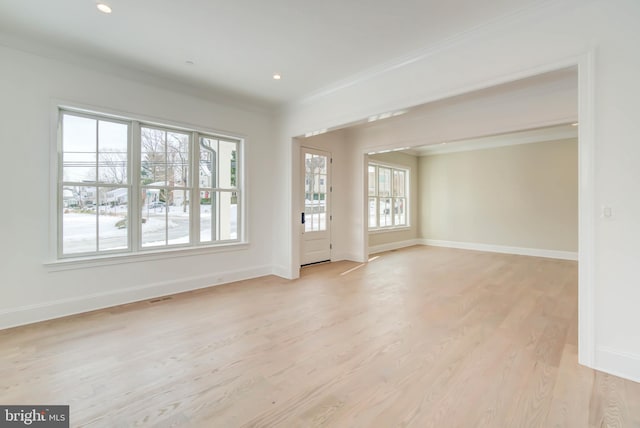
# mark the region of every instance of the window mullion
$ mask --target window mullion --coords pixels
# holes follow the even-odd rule
[[[57,168],[56,187],[56,201],[55,205],[56,213],[56,252],[58,259],[63,256],[63,207],[64,184],[63,183],[63,142],[62,138],[64,134],[63,131],[64,122],[63,120],[64,114],[59,110],[56,152],[56,164]]]
[[[200,217],[201,213],[200,202],[200,164],[200,153],[199,136],[198,132],[191,132],[190,153],[190,167],[191,173],[189,177],[191,193],[189,205],[190,213],[190,235],[192,238],[191,242],[194,244],[200,244]]]
[[[129,158],[131,166],[130,171],[131,182],[130,187],[130,201],[128,209],[128,216],[129,244],[132,251],[135,252],[139,251],[141,247],[141,229],[142,225],[140,205],[141,185],[140,187],[141,179],[140,175],[141,167],[141,144],[140,123],[136,121],[131,122],[130,149],[130,154]]]
[[[100,212],[99,189],[98,185],[99,179],[99,124],[100,120],[95,120],[95,143],[96,141],[95,150],[95,180],[94,185],[96,209],[95,220],[95,231],[96,241],[95,252],[98,253],[99,251],[99,210]]]
[[[376,191],[376,223],[375,227],[378,228],[380,227],[380,197],[379,188],[380,190],[379,181],[379,168],[376,164],[375,169]]]

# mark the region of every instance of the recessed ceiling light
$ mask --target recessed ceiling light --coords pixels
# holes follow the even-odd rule
[[[280,80],[282,78],[281,74],[277,73],[273,74],[273,79],[276,80]]]
[[[112,11],[111,7],[106,4],[102,3],[98,3],[96,7],[97,7],[98,10],[106,14],[108,14],[112,13]]]

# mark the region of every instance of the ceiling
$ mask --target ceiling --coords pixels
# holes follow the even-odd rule
[[[98,60],[193,87],[209,93],[229,93],[271,105],[280,105],[301,99],[355,78],[361,73],[408,58],[436,44],[461,33],[541,4],[545,0],[404,0],[397,2],[378,0],[326,0],[313,2],[304,0],[189,0],[104,0],[114,11],[108,15],[98,12],[95,0],[0,0],[0,44],[14,44],[18,40],[29,45],[52,48],[48,52],[63,51],[94,62]],[[282,73],[282,79],[277,81],[272,78],[274,73]]]

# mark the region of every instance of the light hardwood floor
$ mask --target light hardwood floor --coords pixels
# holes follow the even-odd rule
[[[166,300],[138,303],[0,332],[0,404],[70,404],[72,426],[119,427],[140,426],[163,427],[320,427],[640,427],[640,385],[577,365],[577,264],[573,262],[430,247],[414,247],[381,254],[366,265],[344,262],[306,267],[297,281],[268,277],[178,295]]]

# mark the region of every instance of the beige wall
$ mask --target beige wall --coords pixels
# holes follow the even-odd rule
[[[577,139],[511,146],[498,148],[419,157],[419,179],[420,231],[423,238],[437,240],[575,252],[578,248],[578,154]]]
[[[410,228],[399,231],[389,231],[369,233],[369,248],[392,243],[416,239],[418,236],[418,229],[420,221],[418,217],[418,197],[419,193],[418,172],[418,157],[399,152],[390,152],[372,155],[368,155],[370,160],[395,165],[407,167],[410,169],[410,192],[408,200],[409,202],[409,216]]]

